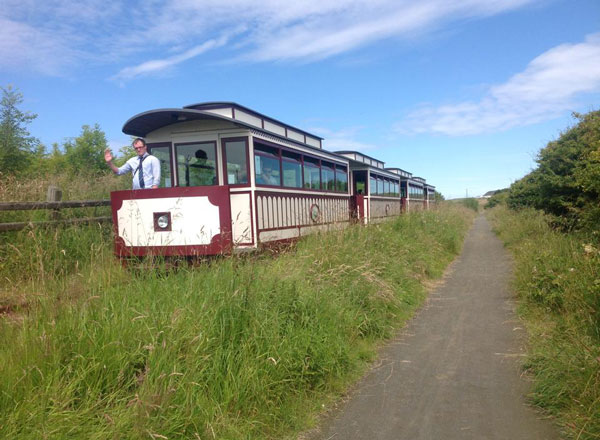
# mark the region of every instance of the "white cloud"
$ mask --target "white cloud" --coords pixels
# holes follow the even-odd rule
[[[387,38],[411,38],[450,21],[489,16],[518,8],[540,0],[423,0],[416,2],[409,0],[298,0],[291,2],[268,0],[257,2],[246,0],[175,0],[168,2],[156,1],[52,0],[44,2],[33,0],[5,0],[0,11],[0,20],[11,25],[12,41],[0,43],[0,56],[6,60],[0,68],[16,70],[31,69],[48,74],[46,64],[53,66],[50,70],[57,72],[65,69],[60,60],[65,60],[67,65],[110,64],[133,57],[139,61],[121,69],[114,77],[123,80],[135,78],[143,74],[158,73],[205,53],[205,42],[215,41],[213,48],[221,47],[226,53],[219,54],[223,60],[231,59],[257,61],[297,60],[304,62],[326,58]],[[227,44],[217,45],[224,35],[228,36]],[[29,38],[33,32],[44,37],[39,39]]]
[[[54,76],[62,74],[66,68],[76,62],[79,55],[76,50],[64,44],[63,39],[47,32],[27,24],[8,20],[0,17],[0,68],[19,66],[19,70],[40,72],[46,75]]]
[[[554,118],[571,110],[576,104],[577,97],[582,94],[600,92],[600,33],[590,35],[580,44],[563,44],[549,50],[531,61],[524,71],[513,76],[505,83],[490,87],[483,98],[478,102],[465,102],[436,107],[425,106],[413,112],[397,126],[398,130],[405,133],[434,133],[450,135],[468,135],[495,132],[518,126],[525,126]]]
[[[223,37],[218,40],[210,40],[179,54],[163,59],[153,60],[144,62],[137,66],[124,68],[117,74],[110,79],[122,82],[125,80],[130,80],[140,76],[148,75],[153,73],[160,72],[173,67],[185,61],[195,57],[209,50],[223,46],[227,42],[227,37]]]
[[[360,142],[356,140],[358,133],[361,129],[361,127],[349,127],[334,131],[324,128],[314,128],[309,131],[322,134],[325,138],[323,148],[329,151],[362,151],[375,150],[378,148],[376,145]]]

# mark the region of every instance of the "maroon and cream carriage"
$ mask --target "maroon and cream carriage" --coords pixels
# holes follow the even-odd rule
[[[321,138],[232,102],[212,102],[183,107],[152,110],[137,115],[128,120],[123,127],[123,133],[146,138],[149,152],[161,161],[161,184],[159,189],[116,191],[111,194],[113,220],[116,234],[115,253],[120,256],[171,255],[193,256],[226,253],[236,250],[254,249],[263,244],[294,239],[316,231],[344,227],[354,218],[367,220],[401,213],[400,177],[383,168],[383,162],[354,152],[332,153],[322,149]]]
[[[351,193],[353,197],[352,201],[355,206],[357,217],[365,223],[377,221],[387,217],[399,215],[402,211],[402,201],[400,197],[400,177],[389,169],[384,167],[385,163],[377,159],[355,151],[337,151],[336,153],[349,159],[351,174]]]
[[[117,254],[140,256],[150,254],[173,255],[204,255],[255,248],[261,243],[293,239],[320,229],[345,226],[350,220],[350,194],[348,188],[348,160],[322,149],[322,138],[267,117],[235,103],[215,102],[184,107],[153,110],[136,115],[126,122],[123,128],[124,133],[145,138],[150,152],[160,160],[162,175],[160,189],[118,191],[111,194]]]
[[[400,189],[403,207],[406,211],[411,210],[428,209],[434,202],[435,186],[427,184],[425,179],[420,177],[414,177],[411,173],[399,168],[388,168],[388,170],[400,176],[401,180],[400,185]]]

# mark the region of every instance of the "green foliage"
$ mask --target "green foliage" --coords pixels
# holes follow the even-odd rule
[[[36,115],[21,111],[18,107],[23,101],[23,97],[21,93],[14,89],[10,85],[6,88],[0,87],[2,91],[2,98],[0,102],[0,173],[9,174],[14,174],[27,168],[35,156],[43,155],[43,148],[35,137],[31,136],[26,127],[32,121],[38,116]]]
[[[600,111],[593,111],[584,115],[573,114],[579,120],[578,124],[560,135],[559,139],[551,142],[539,152],[537,159],[538,167],[533,171],[512,185],[507,200],[508,206],[514,209],[529,207],[540,209],[556,217],[558,223],[567,229],[584,227],[591,228],[600,228]]]
[[[104,159],[104,151],[108,146],[104,132],[100,128],[96,123],[93,128],[87,125],[83,125],[81,134],[73,140],[65,142],[64,147],[64,162],[70,171],[74,174],[80,173],[85,174],[96,174],[107,173],[109,170]]]
[[[32,263],[21,268],[30,274],[19,314],[0,319],[0,337],[13,343],[0,345],[0,437],[16,439],[43,438],[191,438],[254,439],[283,438],[306,427],[322,409],[368,366],[379,340],[391,336],[423,300],[425,291],[420,282],[439,275],[458,251],[473,214],[452,205],[438,210],[405,215],[389,222],[367,227],[358,226],[304,238],[295,249],[273,258],[268,254],[210,260],[195,267],[182,266],[170,271],[148,266],[127,272],[114,259],[94,227],[68,228],[36,238],[40,250],[54,253],[41,264],[32,251]],[[68,265],[51,263],[54,258],[71,259]],[[91,238],[79,243],[80,235]],[[12,252],[19,253],[17,242]]]
[[[461,200],[462,205],[477,212],[478,212],[479,208],[479,203],[477,199],[473,198],[466,198]]]
[[[434,201],[437,203],[441,202],[445,200],[445,198],[440,192],[436,191],[434,193]]]
[[[110,172],[105,163],[103,154],[108,145],[105,134],[96,123],[93,127],[85,124],[79,136],[65,142],[62,147],[57,144],[53,144],[51,152],[47,153],[45,148],[38,139],[31,136],[26,126],[38,116],[21,110],[19,106],[23,101],[22,94],[10,86],[2,89],[2,99],[0,103],[0,177],[23,174],[39,176],[63,175],[65,171],[72,175],[92,176]]]
[[[485,209],[489,209],[500,204],[502,205],[506,204],[506,201],[508,197],[509,188],[504,188],[506,189],[497,190],[488,200],[485,206]]]
[[[498,205],[490,214],[496,230],[515,256],[515,289],[520,298],[520,312],[526,322],[530,334],[528,359],[525,366],[535,377],[533,401],[558,417],[573,437],[581,440],[599,438],[600,433],[600,239],[596,231],[564,234],[549,227],[550,217],[530,208],[514,211]]]

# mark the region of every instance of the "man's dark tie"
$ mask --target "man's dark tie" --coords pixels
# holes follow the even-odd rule
[[[145,187],[143,175],[142,162],[143,164],[143,157],[140,156],[139,159],[138,175],[139,181],[139,185],[141,189],[144,189]]]

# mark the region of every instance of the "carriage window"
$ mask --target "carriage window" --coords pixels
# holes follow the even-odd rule
[[[302,165],[300,155],[284,151],[283,150],[282,155],[283,186],[289,187],[302,188]]]
[[[399,195],[399,186],[398,182],[393,182],[393,195],[394,197],[398,197]]]
[[[227,184],[248,184],[247,159],[247,146],[245,140],[225,140],[225,152],[227,167]]]
[[[205,143],[175,145],[177,161],[178,181],[178,186],[190,187],[191,186],[204,186],[217,184],[216,163],[216,151],[215,143],[211,142]]]
[[[377,183],[376,179],[374,175],[370,175],[369,186],[369,194],[372,195],[376,195],[377,193]]]
[[[406,198],[407,197],[406,184],[402,184],[404,185],[401,185],[401,196],[402,198]]]
[[[391,196],[391,186],[390,188],[391,183],[390,181],[386,179],[384,182],[384,195],[387,196]]]
[[[333,164],[328,163],[326,162],[322,162],[321,170],[322,172],[322,181],[324,190],[334,191],[335,187],[335,178]]]
[[[380,195],[384,195],[384,182],[382,178],[378,177],[377,180],[377,194]]]
[[[320,189],[320,170],[318,160],[306,157],[304,159],[304,188],[316,189]]]
[[[158,187],[172,187],[173,185],[172,173],[171,164],[171,150],[170,146],[158,146],[156,147],[148,146],[149,153],[153,155],[159,159],[161,171],[161,181]]]
[[[346,168],[336,164],[335,170],[336,184],[336,191],[341,192],[347,192],[348,188],[348,180]],[[363,189],[364,192],[364,186]]]
[[[279,156],[279,151],[280,150],[259,144],[255,144],[255,171],[256,183],[260,185],[281,185],[281,176]]]

